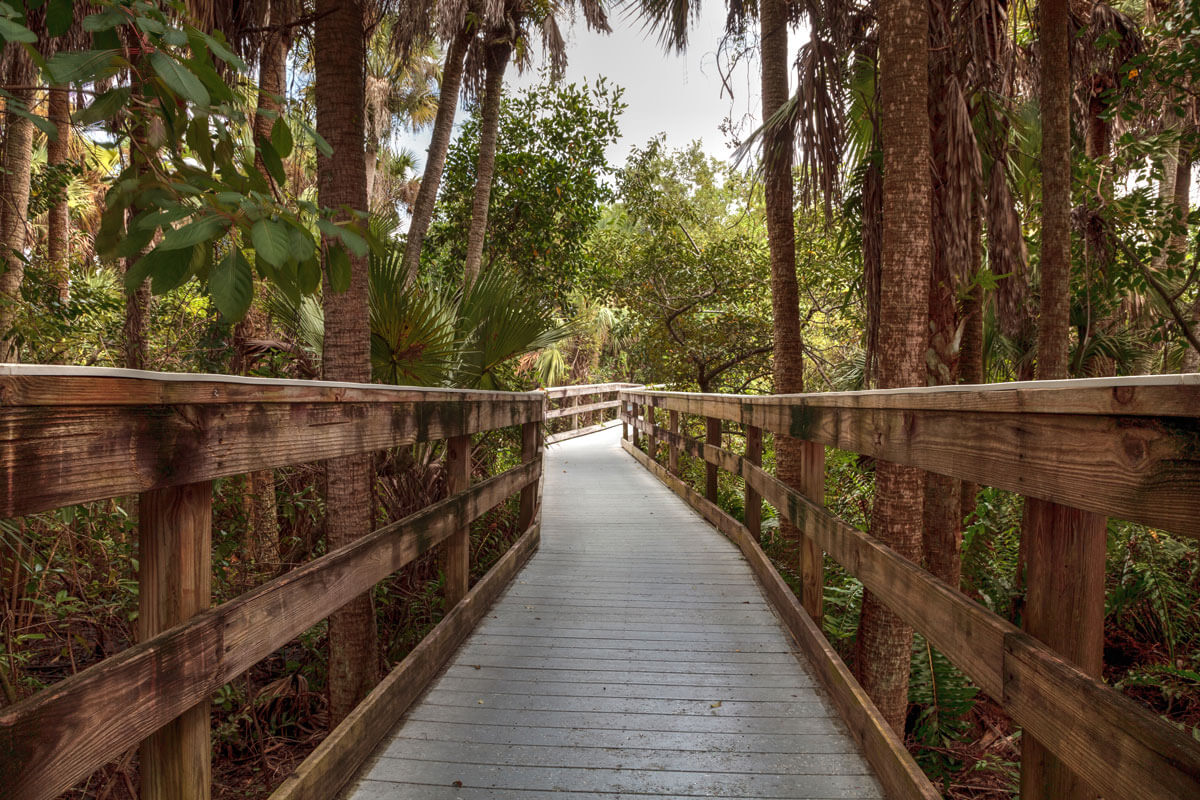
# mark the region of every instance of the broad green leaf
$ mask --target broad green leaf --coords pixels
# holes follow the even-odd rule
[[[342,225],[323,218],[317,221],[318,228],[326,237],[331,239],[336,238],[341,240],[356,257],[365,257],[369,249],[367,241],[361,236],[355,232]]]
[[[289,252],[291,259],[297,262],[302,262],[314,258],[316,254],[316,248],[312,239],[306,230],[298,226],[291,226],[289,232]]]
[[[266,168],[277,184],[282,184],[286,182],[286,174],[279,155],[270,141],[263,137],[256,137],[257,152]]]
[[[199,78],[185,67],[161,51],[156,51],[150,55],[149,60],[155,72],[175,94],[199,106],[207,106],[210,102],[210,95]]]
[[[297,270],[297,277],[300,290],[302,294],[311,294],[315,292],[320,285],[321,279],[321,270],[320,265],[317,259],[315,257],[299,262]]]
[[[189,260],[187,254],[156,249],[146,254],[129,266],[124,277],[125,288],[128,293],[132,293],[138,289],[147,278],[161,269],[170,269],[170,261],[181,261],[185,263]]]
[[[258,257],[277,267],[283,267],[289,259],[290,239],[287,225],[276,220],[262,219],[252,225],[251,234],[251,242]]]
[[[274,122],[270,135],[271,142],[280,159],[286,159],[291,153],[294,147],[294,143],[290,128],[285,119],[280,115]]]
[[[99,80],[116,74],[117,68],[114,62],[116,54],[109,50],[89,50],[76,52],[67,51],[55,54],[47,63],[47,69],[52,83],[59,84],[83,83]]]
[[[326,250],[326,267],[331,288],[337,293],[345,292],[349,289],[351,281],[351,262],[343,246],[335,242],[330,242]]]
[[[111,252],[112,256],[118,258],[131,258],[144,251],[154,238],[155,228],[135,229],[130,231],[119,240]]]
[[[113,7],[99,13],[86,16],[82,22],[82,28],[90,33],[112,30],[127,20],[121,9]]]
[[[74,20],[74,0],[50,0],[46,12],[46,20],[47,30],[50,36],[55,37],[61,36],[69,30]]]
[[[198,243],[189,251],[164,251],[168,257],[152,272],[152,293],[156,295],[165,294],[181,286],[192,276],[206,267],[211,255],[211,245],[207,243]],[[155,252],[162,251],[161,245]]]
[[[247,67],[244,61],[233,52],[223,41],[215,36],[202,33],[203,40],[211,51],[219,58],[238,71],[245,71]]]
[[[8,42],[28,43],[32,44],[37,42],[37,35],[22,25],[11,19],[0,17],[0,38]]]
[[[231,321],[241,320],[249,308],[253,298],[253,275],[249,264],[239,248],[233,248],[214,265],[209,277],[209,291],[217,308],[224,317]]]
[[[88,105],[75,111],[72,115],[72,121],[79,125],[89,125],[113,118],[116,114],[128,104],[131,94],[130,87],[119,87],[110,90],[98,96]]]
[[[222,217],[209,215],[198,218],[179,228],[168,230],[158,248],[164,250],[176,250],[188,248],[204,242],[208,242],[218,236],[223,235],[228,226],[228,220]]]

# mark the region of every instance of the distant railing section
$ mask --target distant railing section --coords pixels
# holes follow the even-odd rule
[[[926,796],[918,781],[889,768],[901,761],[881,754],[888,737],[862,716],[863,693],[837,658],[812,631],[821,613],[821,553],[827,553],[949,658],[1025,730],[1096,792],[1107,798],[1200,798],[1200,742],[1069,663],[1043,644],[823,508],[825,445],[1194,537],[1200,537],[1200,376],[1190,375],[779,396],[740,396],[625,390],[619,394],[634,441],[624,447],[740,544],[780,608],[795,598],[765,561],[757,542],[762,498],[799,529],[803,615],[796,606],[798,636],[818,665],[819,674],[887,786],[899,796]],[[762,431],[806,441],[803,486],[788,486],[761,468]],[[747,510],[745,527],[716,506],[717,468],[744,478]],[[679,480],[679,452],[704,460],[708,473],[704,495]],[[724,447],[721,422],[741,425],[747,440],[742,454]],[[698,441],[680,433],[680,414],[703,418],[707,440]],[[657,462],[663,443],[668,449],[666,468]],[[646,453],[638,448],[639,433],[646,436]]]
[[[222,686],[384,578],[440,544],[445,546],[448,616],[417,650],[388,680],[411,683],[410,674],[429,678],[537,545],[541,438],[546,403],[542,393],[501,393],[91,369],[0,366],[0,517],[12,517],[122,495],[139,493],[139,643],[0,712],[0,795],[28,800],[55,797],[140,742],[143,799],[207,798],[210,778],[209,698]],[[290,571],[218,607],[210,608],[212,480],[258,470],[436,440],[447,441],[450,497]],[[510,553],[469,593],[469,523],[519,492],[519,526],[524,533]],[[522,464],[471,485],[470,435],[511,426],[522,427]],[[375,705],[347,723],[386,731],[394,721]],[[333,753],[344,778],[371,749],[356,745]],[[337,781],[319,769],[318,786],[313,796],[334,796]],[[423,684],[389,689],[413,697]]]
[[[606,383],[556,387],[543,390],[550,404],[546,416],[548,427],[547,445],[599,431],[619,418],[617,394],[624,389],[642,388],[643,384],[627,383]]]

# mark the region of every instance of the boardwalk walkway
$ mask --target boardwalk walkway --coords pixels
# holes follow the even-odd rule
[[[347,796],[353,800],[473,798],[595,800],[629,797],[881,798],[881,789],[833,709],[822,696],[767,605],[738,550],[620,449],[618,428],[549,447],[547,458],[541,548],[422,699],[411,709]]]

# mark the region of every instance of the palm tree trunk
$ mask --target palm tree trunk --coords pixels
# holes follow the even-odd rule
[[[481,111],[480,139],[471,222],[468,233],[468,245],[464,269],[464,285],[470,286],[478,276],[481,266],[483,248],[486,236],[491,188],[494,172],[504,75],[512,50],[506,28],[502,33],[487,44],[485,90]]]
[[[60,303],[65,305],[69,300],[70,292],[69,251],[69,205],[65,189],[54,201],[48,212],[47,254]],[[49,120],[56,127],[57,136],[47,142],[47,162],[52,167],[61,167],[69,162],[71,134],[69,89],[55,86],[49,93]]]
[[[9,111],[5,115],[5,137],[3,151],[3,174],[0,179],[0,247],[4,247],[4,271],[0,278],[0,362],[16,361],[19,357],[14,330],[24,273],[22,254],[27,242],[27,219],[31,180],[33,124],[29,119]],[[10,86],[27,87],[32,83],[34,74],[33,64],[26,51],[15,45],[9,45],[14,48],[8,78]],[[30,88],[12,89],[13,100],[29,108],[33,107],[34,93]]]
[[[253,129],[255,140],[269,139],[273,127],[283,109],[283,99],[286,89],[286,63],[289,46],[287,37],[282,26],[291,21],[288,4],[275,0],[270,5],[270,29],[261,47],[259,61],[259,88]],[[244,548],[252,563],[260,572],[271,573],[278,571],[281,561],[278,515],[274,474],[272,470],[261,470],[248,474],[243,501],[249,524]],[[248,340],[268,333],[269,323],[261,308],[252,303],[245,317],[235,325],[233,335],[234,343],[231,370],[234,374],[249,374]],[[255,166],[268,182],[272,180],[260,155],[256,154]]]
[[[881,128],[883,151],[883,215],[879,333],[879,382],[881,389],[924,384],[931,254],[931,197],[928,51],[929,45],[928,3],[923,0],[883,0],[879,3]],[[861,683],[894,730],[903,733],[907,700],[912,629],[870,593],[864,593],[855,663]],[[871,533],[907,559],[919,561],[922,545],[923,473],[917,469],[880,461],[876,468],[876,497],[872,513]]]
[[[322,207],[364,210],[366,203],[364,158],[365,46],[362,0],[317,0],[315,41],[317,130],[332,147],[332,155],[318,157],[318,197]],[[329,625],[330,657],[329,673],[331,722],[340,722],[377,682],[379,673],[377,637],[370,593],[356,599],[331,616]],[[346,292],[335,293],[326,278],[323,285],[325,326],[322,367],[325,380],[368,382],[370,377],[366,258],[351,257],[351,284]],[[331,459],[326,462],[327,544],[331,550],[361,538],[371,530],[371,463],[369,455]]]
[[[1025,554],[1027,591],[1023,624],[1026,631],[1059,652],[1066,660],[1093,676],[1099,678],[1103,662],[1104,582],[1106,540],[1104,517],[1027,497],[1023,523],[1022,548]],[[1037,372],[1038,379],[1068,378],[1070,244],[1069,221],[1071,202],[1069,15],[1067,0],[1040,0],[1040,30],[1042,145],[1042,250]],[[1094,794],[1035,738],[1026,736],[1022,745],[1021,797],[1025,800],[1081,800]]]
[[[413,208],[412,217],[406,241],[402,267],[408,283],[415,281],[419,272],[420,256],[424,239],[430,224],[449,146],[464,68],[467,49],[472,37],[470,31],[464,28],[452,40],[444,63],[439,91],[439,103],[422,177]]]

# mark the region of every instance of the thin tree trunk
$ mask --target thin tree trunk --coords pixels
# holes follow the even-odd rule
[[[412,217],[406,241],[402,267],[408,283],[415,281],[419,272],[420,256],[425,236],[432,219],[436,197],[440,184],[454,123],[467,50],[472,34],[465,29],[457,34],[451,42],[442,71],[438,108],[422,177],[413,208]]]
[[[976,283],[962,302],[961,316],[964,322],[959,365],[959,382],[963,384],[981,384],[986,382],[983,348],[983,311],[984,307],[982,287]],[[976,192],[972,204],[971,238],[972,274],[977,274],[982,266],[982,229],[983,215],[981,194]],[[965,522],[975,512],[979,485],[963,480],[960,484],[960,502],[959,519]]]
[[[1104,517],[1027,497],[1024,512],[1022,546],[1028,586],[1022,623],[1025,630],[1060,653],[1065,659],[1094,677],[1100,677],[1103,657],[1104,579],[1106,539]],[[1037,372],[1038,379],[1068,378],[1068,323],[1070,260],[1069,218],[1071,206],[1070,167],[1070,123],[1069,14],[1066,0],[1041,0],[1039,7],[1040,22],[1043,230]],[[1095,794],[1037,740],[1027,735],[1022,744],[1021,797],[1025,800],[1082,800]]]
[[[362,0],[317,0],[315,41],[317,130],[332,147],[332,156],[318,158],[318,197],[322,207],[364,209],[366,204],[364,159],[365,41]],[[379,673],[378,645],[371,596],[367,592],[331,616],[329,628],[330,652],[329,678],[331,722],[340,722],[377,682]],[[325,327],[322,365],[324,380],[368,382],[370,377],[366,258],[351,257],[351,287],[341,294],[333,291],[326,276],[323,285]],[[326,460],[327,508],[326,531],[329,550],[349,544],[371,530],[371,461],[368,455]]]
[[[464,286],[470,286],[478,276],[481,266],[483,249],[486,237],[491,188],[494,172],[504,74],[510,58],[512,48],[506,29],[499,38],[493,40],[487,45],[485,91],[481,110],[480,139],[471,222],[468,233],[468,245],[464,269]]]
[[[931,199],[928,49],[929,43],[928,4],[922,0],[881,0],[879,7],[881,130],[884,157],[883,213],[879,347],[879,383],[882,389],[924,384],[931,254]],[[912,629],[870,593],[864,593],[855,662],[860,681],[893,729],[903,734],[907,699]],[[876,468],[876,496],[871,518],[871,533],[907,559],[920,561],[924,473],[917,469],[880,461]]]
[[[146,369],[148,362],[148,346],[146,330],[150,312],[151,295],[149,281],[144,281],[132,293],[126,294],[125,311],[122,330],[122,345],[124,366],[129,369]],[[130,134],[129,159],[131,172],[135,174],[145,169],[146,160],[152,156],[145,138],[146,127],[140,122],[133,126]],[[143,254],[139,253],[125,259],[125,269],[127,273],[133,269]],[[131,92],[136,97],[143,98],[141,83],[135,79],[132,83]],[[127,212],[127,219],[133,219],[142,210],[136,205],[131,205]]]
[[[65,304],[69,302],[70,293],[69,246],[69,207],[66,189],[55,199],[48,212],[47,253],[60,303]],[[71,135],[69,90],[64,87],[55,87],[49,91],[49,121],[55,125],[57,136],[47,142],[47,162],[52,167],[61,167],[69,162]]]
[[[28,224],[27,219],[31,179],[33,122],[9,110],[5,115],[5,136],[3,152],[3,172],[0,177],[0,247],[4,248],[3,260],[4,271],[0,278],[0,362],[18,361],[19,355],[14,328],[20,301],[20,295],[24,274],[23,252],[27,243]],[[28,87],[33,81],[33,65],[27,53],[18,46],[9,45],[14,48],[8,77],[10,84],[20,87],[12,90],[13,100],[29,108],[33,107],[34,91]]]
[[[291,21],[288,3],[272,0],[270,7],[270,31],[262,44],[259,61],[259,89],[253,127],[255,138],[269,140],[274,125],[283,109],[283,99],[286,89],[286,64],[289,42],[283,26]],[[248,474],[243,501],[249,523],[244,549],[258,572],[273,573],[278,571],[282,558],[280,543],[274,472],[270,470],[260,470]],[[251,365],[248,350],[248,340],[264,336],[270,331],[266,314],[253,301],[245,317],[236,324],[233,333],[234,343],[231,370],[234,374],[249,374]],[[256,154],[255,166],[268,182],[272,180],[260,155]]]

